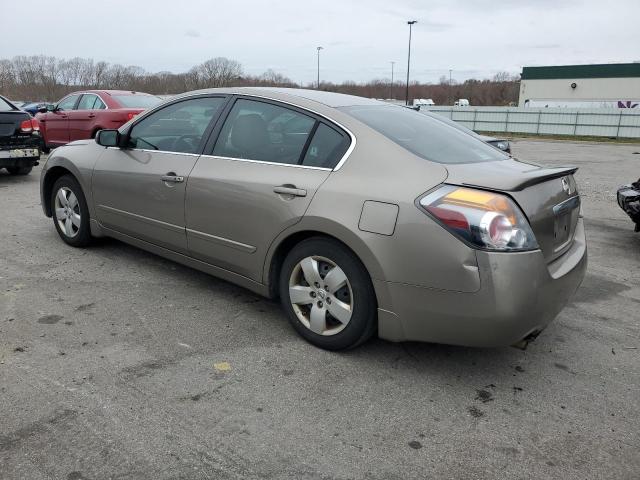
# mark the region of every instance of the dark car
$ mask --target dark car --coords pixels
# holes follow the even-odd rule
[[[640,178],[639,180],[630,184],[620,187],[617,192],[617,202],[620,207],[632,220],[635,224],[635,232],[640,232]]]
[[[162,102],[162,98],[141,92],[113,90],[91,90],[71,93],[54,105],[50,105],[40,110],[36,117],[40,123],[42,135],[47,148],[62,146],[73,141],[94,138],[97,131],[104,129],[113,129],[118,128],[145,110]]]
[[[41,137],[39,131],[39,123],[30,114],[19,109],[4,97],[0,96],[0,168],[5,168],[11,175],[25,175],[29,173],[34,165],[37,165],[40,155]]]
[[[20,106],[21,110],[25,111],[35,117],[38,112],[43,108],[46,108],[47,105],[46,102],[29,102]]]
[[[427,115],[460,130],[472,135],[488,144],[505,152],[511,154],[511,149],[510,142],[506,140],[479,134],[474,131],[447,117],[424,110],[418,108],[418,111],[423,114]]]

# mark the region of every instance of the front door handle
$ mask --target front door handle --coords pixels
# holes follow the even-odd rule
[[[93,118],[97,115],[93,114],[90,114],[89,113],[88,118]]]
[[[273,192],[282,195],[288,195],[300,197],[306,197],[307,191],[303,189],[299,189],[292,185],[283,185],[274,187]]]
[[[164,182],[176,183],[180,183],[184,182],[184,177],[182,176],[178,176],[174,174],[168,174],[161,177],[161,180]]]

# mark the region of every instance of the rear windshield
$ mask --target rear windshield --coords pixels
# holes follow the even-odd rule
[[[416,155],[428,160],[443,164],[477,163],[504,160],[509,157],[474,137],[441,121],[407,108],[390,105],[362,106],[340,107],[339,109],[352,116]]]
[[[160,103],[162,99],[158,97],[151,95],[147,95],[133,94],[131,95],[112,95],[112,98],[120,104],[124,108],[136,108],[147,109],[155,106]]]
[[[2,98],[0,96],[0,111],[12,111],[16,109],[9,103]]]

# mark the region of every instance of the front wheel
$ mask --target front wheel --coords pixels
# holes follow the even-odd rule
[[[338,241],[317,237],[306,240],[295,246],[287,256],[282,266],[279,284],[279,288],[282,305],[296,331],[309,342],[321,348],[332,350],[341,350],[355,347],[363,343],[372,336],[376,328],[376,302],[372,284],[366,269],[355,255]]]
[[[86,201],[80,185],[75,178],[69,175],[64,175],[55,181],[52,191],[51,201],[54,225],[62,240],[68,244],[75,247],[84,247],[90,244],[91,238],[89,220],[89,213]]]

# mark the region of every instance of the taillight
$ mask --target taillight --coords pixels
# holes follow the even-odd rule
[[[473,246],[489,250],[506,251],[517,251],[537,249],[538,245],[532,230],[526,218],[516,204],[506,195],[475,189],[445,185],[420,199],[419,205],[452,233]]]
[[[135,113],[127,113],[127,121],[129,121],[136,117],[139,114]]]
[[[25,133],[30,133],[39,131],[40,129],[38,120],[34,118],[31,118],[31,119],[23,121],[20,126],[20,130]]]

